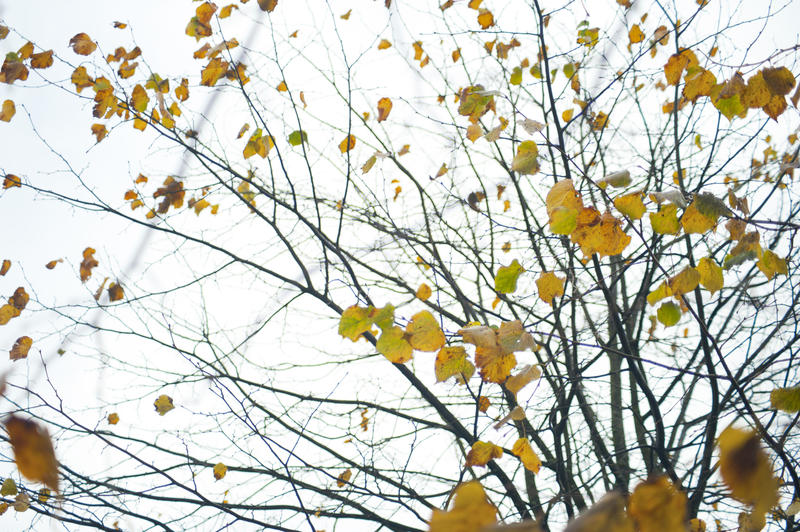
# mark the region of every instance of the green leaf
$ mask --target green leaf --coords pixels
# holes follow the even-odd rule
[[[515,258],[509,266],[503,266],[499,268],[495,277],[495,290],[500,293],[512,293],[516,290],[518,278],[525,270]]]
[[[789,413],[795,413],[800,412],[800,386],[788,388],[775,388],[770,394],[770,400],[772,408]]]
[[[376,349],[390,361],[399,364],[412,359],[413,349],[405,337],[405,333],[401,327],[394,326],[383,331],[376,344]]]
[[[299,146],[304,142],[308,142],[307,132],[300,130],[296,130],[289,135],[288,140],[289,144],[293,146]]]
[[[746,109],[743,105],[738,94],[735,94],[727,98],[719,98],[714,104],[717,109],[730,121],[732,121],[733,117],[742,114]]]
[[[667,327],[677,324],[680,319],[682,314],[679,306],[672,302],[666,302],[660,306],[657,312],[657,317],[660,322]]]
[[[524,141],[518,145],[517,153],[512,162],[512,170],[524,175],[525,174],[534,174],[539,171],[538,154],[538,148],[536,142],[532,141]]]

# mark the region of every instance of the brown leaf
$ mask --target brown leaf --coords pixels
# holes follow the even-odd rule
[[[271,12],[274,10],[278,3],[278,0],[258,0],[258,4],[262,11]]]
[[[10,352],[10,360],[17,360],[26,358],[31,347],[33,342],[31,338],[27,336],[23,336],[18,338],[15,343]]]
[[[11,415],[5,422],[6,427],[13,450],[18,469],[23,476],[30,480],[43,483],[47,487],[57,492],[59,491],[58,463],[56,459],[52,442],[47,429],[33,421]]]
[[[73,48],[74,52],[80,55],[89,55],[96,49],[96,45],[86,33],[78,33],[69,41],[69,45]]]
[[[88,246],[83,252],[83,260],[80,265],[80,277],[82,282],[86,282],[90,278],[92,274],[92,269],[98,265],[98,262],[93,256],[96,250]]]

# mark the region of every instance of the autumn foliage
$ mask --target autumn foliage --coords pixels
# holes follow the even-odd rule
[[[4,228],[17,228],[23,215],[47,220],[45,199],[66,209],[47,224],[56,242],[39,251],[24,225],[0,266],[0,332],[10,362],[2,375],[6,440],[0,507],[82,526],[105,529],[379,529],[440,532],[539,531],[700,532],[706,530],[798,530],[800,503],[797,271],[798,189],[798,46],[765,44],[765,26],[781,28],[792,6],[733,8],[718,0],[680,4],[623,0],[561,5],[473,0],[398,5],[390,0],[349,5],[240,0],[235,3],[187,2],[157,50],[134,38],[157,31],[126,19],[125,7],[101,28],[76,26],[64,43],[28,33],[11,18],[0,21],[1,81],[15,96],[0,95],[0,131],[19,138],[19,152],[0,162]],[[39,129],[54,119],[37,111],[35,93],[43,85],[68,101],[70,139],[51,139]],[[75,448],[101,456],[95,464]]]

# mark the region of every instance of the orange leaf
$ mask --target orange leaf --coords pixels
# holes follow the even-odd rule
[[[82,282],[86,282],[90,278],[92,274],[92,269],[98,265],[98,262],[93,256],[96,250],[88,246],[83,252],[83,260],[80,265],[80,277]]]
[[[349,468],[343,472],[337,477],[337,487],[344,487],[348,483],[352,476],[352,472]]]
[[[386,97],[379,99],[377,106],[378,110],[378,122],[381,122],[387,119],[392,109],[392,103],[390,99]]]
[[[120,284],[116,283],[117,282],[112,282],[108,288],[108,293],[110,301],[116,301],[120,300],[124,298],[124,293],[123,289]]]
[[[346,153],[353,149],[356,143],[356,139],[354,135],[349,135],[339,144],[339,148],[342,153]]]
[[[53,62],[53,50],[48,50],[48,51],[32,54],[30,64],[32,68],[39,69],[43,69],[52,66]]]
[[[3,103],[0,112],[0,120],[2,121],[9,122],[16,112],[15,105],[13,101],[7,98]]]
[[[17,417],[12,415],[6,420],[5,424],[18,468],[21,474],[30,480],[42,483],[49,488],[57,492],[59,488],[58,465],[54,452],[53,445],[47,430],[33,421]]]
[[[465,467],[476,466],[485,466],[490,460],[502,457],[503,453],[503,449],[491,442],[476,441],[468,452]]]
[[[377,47],[380,50],[384,50],[389,48],[392,46],[390,41],[386,40],[387,39],[382,39],[379,43]]]
[[[0,276],[4,276],[9,270],[12,264],[10,260],[6,259],[4,259],[2,263],[2,266],[0,266]]]

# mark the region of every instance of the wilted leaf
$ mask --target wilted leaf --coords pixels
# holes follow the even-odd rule
[[[685,494],[678,489],[664,476],[659,476],[647,480],[638,484],[630,496],[628,506],[628,513],[637,524],[639,532],[685,532],[686,509],[687,501]]]
[[[472,481],[460,485],[456,488],[451,509],[446,512],[434,508],[430,521],[429,532],[479,532],[483,527],[496,523],[496,508],[488,502],[485,492],[478,481]]]
[[[29,72],[27,68],[23,63],[19,55],[13,52],[9,52],[6,56],[1,68],[0,69],[0,81],[9,84],[13,84],[14,81],[19,80],[25,81],[27,79]]]
[[[86,33],[78,33],[70,39],[69,44],[77,54],[86,56],[92,53],[96,49],[96,45]]]
[[[228,468],[225,464],[221,463],[217,463],[213,469],[213,473],[215,480],[220,480],[225,477]]]
[[[9,270],[12,264],[10,260],[6,259],[2,260],[2,265],[0,265],[0,276],[4,276]]]
[[[542,273],[536,282],[540,299],[552,306],[553,298],[557,296],[560,297],[564,295],[564,283],[567,278],[561,278],[557,276],[552,272],[545,272],[547,273]]]
[[[107,422],[111,425],[116,425],[119,421],[119,415],[116,413],[112,413],[107,416]]]
[[[414,315],[406,328],[406,332],[409,337],[408,340],[413,348],[423,351],[438,351],[445,343],[445,336],[438,323],[431,313],[426,310]]]
[[[22,492],[15,497],[15,501],[13,505],[14,510],[18,512],[24,512],[29,509],[30,505],[30,498],[27,493]]]
[[[108,295],[111,302],[120,300],[124,298],[124,293],[123,289],[120,284],[116,283],[117,282],[112,282],[108,288]]]
[[[495,276],[495,290],[500,293],[512,293],[516,290],[518,278],[525,270],[515,258],[509,266],[503,266],[499,268]]]
[[[30,64],[32,68],[38,69],[42,69],[47,68],[53,65],[53,50],[49,50],[43,52],[32,54]]]
[[[459,103],[458,112],[460,115],[469,117],[470,121],[474,124],[494,105],[493,94],[488,94],[482,85],[475,85],[464,88],[459,94]],[[482,136],[482,133],[477,136]]]
[[[784,67],[780,67],[776,68],[766,68],[761,71],[764,80],[771,94],[778,96],[784,96],[788,94],[795,85],[795,79],[791,71]]]
[[[597,183],[602,189],[609,185],[616,188],[622,188],[631,184],[632,181],[629,170],[625,170],[613,173],[606,176]]]
[[[42,483],[54,491],[59,492],[58,463],[55,457],[53,446],[47,429],[31,420],[20,418],[12,415],[4,422],[14,454],[17,466],[21,474],[29,480]]]
[[[344,487],[348,483],[352,476],[352,472],[349,468],[343,472],[337,477],[337,487]]]
[[[10,352],[10,360],[17,360],[26,358],[31,347],[33,342],[31,338],[27,336],[23,336],[17,339]]]
[[[541,375],[541,371],[537,365],[527,365],[521,369],[519,373],[508,378],[505,383],[505,387],[516,396],[521,389],[534,380],[539,379]]]
[[[800,412],[800,387],[796,386],[795,387],[785,388],[776,388],[771,391],[770,396],[771,408],[790,413],[795,413]]]
[[[541,466],[541,461],[536,453],[533,451],[527,438],[519,438],[514,444],[511,451],[513,454],[519,458],[525,468],[531,471],[535,474],[538,474]]]
[[[503,449],[491,442],[475,441],[467,455],[465,467],[478,466],[485,466],[490,460],[502,457],[503,453]]]
[[[101,124],[93,124],[91,127],[92,134],[96,136],[97,142],[99,142],[106,136],[107,132],[105,125]]]
[[[625,510],[625,498],[617,492],[610,492],[604,496],[596,503],[573,520],[569,522],[563,532],[634,532],[634,526]]]
[[[622,231],[620,220],[607,211],[601,215],[594,207],[582,208],[578,213],[576,229],[570,235],[571,242],[578,243],[585,257],[591,257],[595,252],[602,257],[616,255],[622,252],[631,241],[631,237]]]
[[[154,406],[157,413],[161,416],[163,416],[174,408],[174,406],[172,398],[162,393],[154,402]]]

